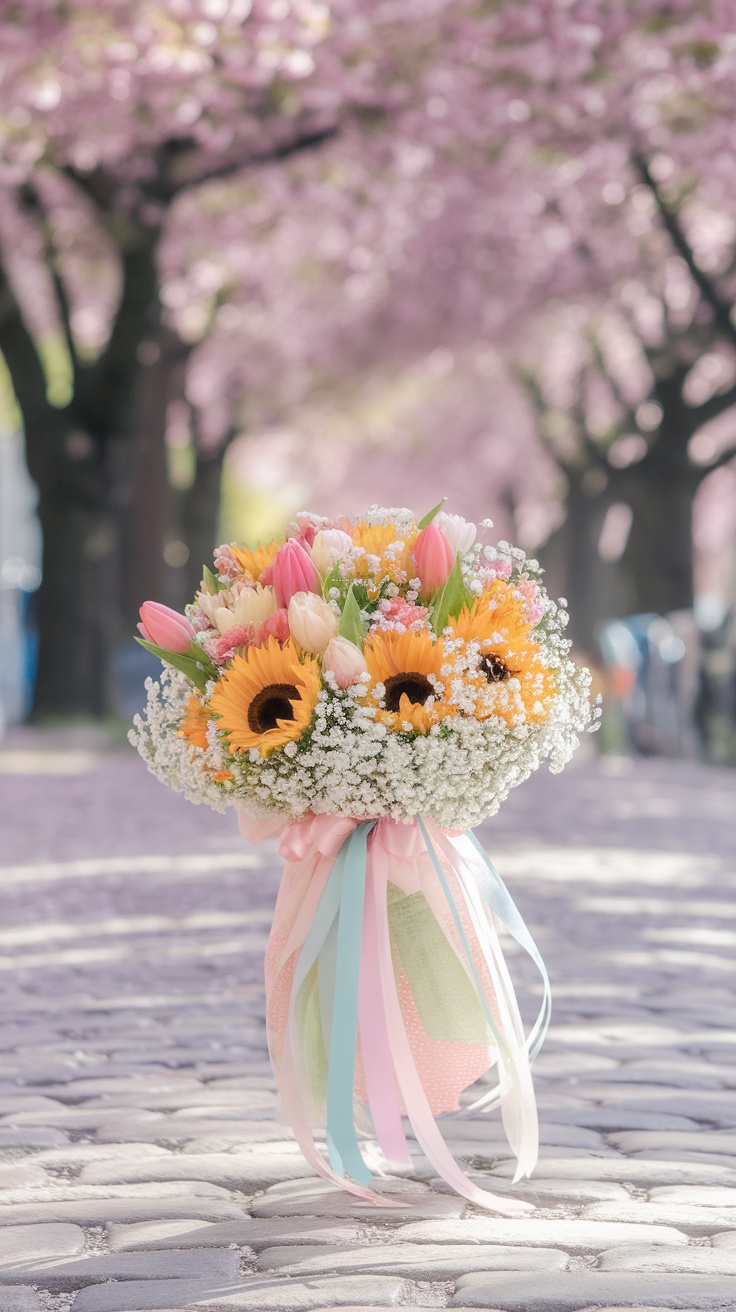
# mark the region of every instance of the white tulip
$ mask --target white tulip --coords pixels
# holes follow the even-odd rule
[[[361,651],[354,643],[343,637],[337,636],[331,639],[324,653],[322,664],[323,671],[332,673],[339,688],[346,688],[355,684],[360,680],[360,676],[368,670],[367,664]]]
[[[329,574],[336,561],[349,555],[353,544],[349,535],[341,530],[337,529],[320,530],[316,535],[311,550],[311,555],[313,563],[318,572],[323,579]]]
[[[460,552],[463,556],[468,552],[475,542],[477,530],[476,525],[466,520],[461,516],[444,512],[440,512],[435,516],[434,523],[443,530],[450,542],[455,552]]]
[[[337,633],[339,625],[339,616],[331,606],[315,593],[307,592],[296,592],[290,600],[288,607],[288,622],[291,635],[303,650],[321,655]]]

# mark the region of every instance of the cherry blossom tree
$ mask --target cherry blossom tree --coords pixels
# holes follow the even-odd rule
[[[368,368],[407,369],[440,349],[462,353],[490,347],[524,358],[541,311],[555,298],[573,299],[595,320],[614,303],[644,355],[651,348],[624,287],[639,280],[646,299],[661,293],[654,240],[640,228],[644,192],[671,261],[676,227],[692,252],[691,281],[705,274],[689,211],[725,215],[733,189],[729,133],[734,52],[726,3],[572,1],[563,9],[511,2],[485,7],[458,0],[390,0],[370,9],[351,0],[168,0],[107,0],[93,11],[75,3],[51,10],[39,0],[0,21],[3,154],[0,223],[3,276],[0,341],[26,431],[29,464],[38,485],[45,546],[38,711],[104,710],[110,703],[107,675],[122,569],[132,598],[163,594],[163,550],[171,519],[167,448],[194,439],[194,482],[179,498],[196,568],[211,536],[220,460],[230,436],[250,417],[279,419],[321,390],[346,388]],[[609,365],[602,346],[595,367],[622,412],[646,404]],[[485,430],[467,421],[468,443]]]

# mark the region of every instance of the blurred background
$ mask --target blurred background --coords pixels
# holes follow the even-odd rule
[[[149,597],[183,609],[218,541],[267,541],[299,509],[354,514],[374,502],[425,510],[447,495],[448,509],[477,520],[490,515],[497,532],[541,559],[552,595],[568,598],[575,651],[592,667],[606,707],[599,749],[736,764],[736,43],[727,4],[674,1],[465,4],[465,0],[100,0],[96,6],[28,0],[0,16],[0,713],[1,727],[102,725],[114,734],[141,704],[143,678],[158,667],[131,639],[139,605]]]

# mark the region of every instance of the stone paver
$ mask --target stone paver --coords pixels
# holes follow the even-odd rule
[[[256,1263],[258,1271],[276,1271],[283,1275],[307,1277],[343,1272],[366,1271],[399,1274],[417,1279],[451,1280],[468,1271],[505,1270],[561,1270],[567,1266],[566,1253],[550,1248],[537,1248],[529,1246],[507,1247],[499,1244],[477,1245],[454,1244],[430,1245],[395,1242],[390,1244],[364,1244],[351,1248],[292,1246],[265,1249]]]
[[[525,1312],[529,1307],[539,1312],[575,1312],[608,1306],[621,1309],[660,1308],[689,1312],[731,1312],[736,1303],[736,1277],[713,1275],[659,1274],[632,1272],[575,1271],[564,1273],[549,1273],[534,1277],[514,1275],[468,1275],[460,1279],[457,1291],[450,1302],[450,1307],[472,1307],[497,1310],[501,1312]]]
[[[149,1280],[156,1281],[175,1278],[206,1279],[213,1282],[230,1281],[238,1274],[239,1256],[237,1252],[217,1249],[204,1252],[186,1251],[96,1254],[71,1258],[61,1258],[46,1260],[30,1255],[23,1260],[7,1262],[3,1268],[4,1275],[13,1282],[37,1285],[53,1290],[74,1290],[83,1285],[111,1281]]]
[[[74,1312],[146,1312],[150,1309],[164,1309],[168,1312],[177,1309],[193,1308],[216,1309],[220,1312],[271,1312],[306,1312],[317,1307],[345,1307],[346,1300],[353,1301],[358,1295],[368,1307],[403,1307],[412,1290],[408,1282],[395,1277],[362,1275],[309,1281],[254,1278],[236,1285],[180,1280],[143,1282],[131,1281],[116,1285],[93,1286],[82,1290],[74,1302]]]
[[[40,776],[33,783],[45,798],[31,827],[25,821],[30,775],[0,774],[0,1312],[238,1312],[317,1312],[321,1309],[480,1307],[505,1312],[659,1309],[730,1312],[736,1307],[736,805],[736,775],[691,764],[585,760],[562,776],[531,779],[481,831],[546,957],[554,989],[553,1025],[534,1074],[540,1109],[540,1163],[532,1180],[513,1185],[513,1164],[497,1115],[448,1120],[446,1138],[478,1184],[535,1203],[535,1212],[513,1219],[484,1214],[447,1191],[415,1149],[413,1173],[388,1174],[377,1186],[396,1207],[376,1210],[312,1177],[285,1128],[277,1124],[263,1013],[263,950],[280,873],[273,843],[248,850],[232,821],[193,807],[150,780],[135,756],[102,753],[85,772]],[[511,953],[523,1011],[533,1016],[538,994],[533,968]]]
[[[54,1223],[18,1226],[10,1225],[0,1229],[0,1275],[5,1275],[12,1267],[57,1258],[64,1258],[82,1253],[85,1247],[86,1237],[81,1227],[69,1224]]]
[[[37,1291],[20,1286],[13,1286],[0,1284],[0,1306],[4,1312],[46,1312],[41,1296]]]

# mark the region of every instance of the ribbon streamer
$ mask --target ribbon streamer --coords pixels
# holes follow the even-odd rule
[[[473,834],[452,835],[424,818],[404,825],[386,818],[361,822],[342,816],[313,816],[281,824],[280,850],[287,860],[266,955],[267,1028],[282,1117],[290,1125],[307,1160],[325,1178],[365,1200],[384,1207],[395,1205],[369,1189],[373,1176],[366,1160],[366,1141],[373,1136],[387,1161],[411,1166],[403,1116],[425,1155],[445,1182],[475,1204],[510,1216],[529,1209],[529,1204],[483,1191],[466,1176],[443,1139],[435,1117],[446,1112],[456,1116],[500,1105],[506,1134],[517,1161],[516,1181],[532,1172],[538,1156],[538,1123],[530,1067],[547,1031],[551,1004],[549,981],[539,952],[503,882]],[[527,1039],[496,927],[504,926],[537,966],[544,984],[540,1012]],[[497,1064],[499,1082],[463,1110],[460,1094]],[[248,818],[241,815],[241,832],[256,837]],[[325,1135],[326,1156],[315,1139]]]

